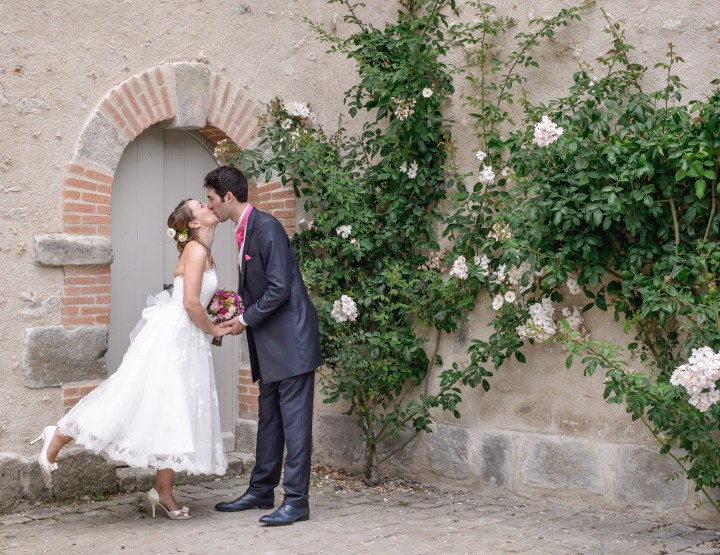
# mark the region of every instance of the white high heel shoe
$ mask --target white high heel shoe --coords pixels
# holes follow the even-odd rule
[[[159,505],[165,512],[169,519],[174,520],[187,520],[192,518],[189,512],[189,507],[184,506],[180,509],[174,511],[170,511],[159,501],[159,493],[153,488],[147,492],[147,499],[151,505],[152,513],[152,517],[155,518],[155,511],[156,505]]]
[[[46,426],[37,438],[30,442],[31,445],[42,439],[43,441],[43,445],[40,453],[37,458],[37,461],[43,472],[48,477],[52,477],[52,472],[58,469],[58,463],[50,463],[47,458],[47,451],[57,429],[57,426]]]

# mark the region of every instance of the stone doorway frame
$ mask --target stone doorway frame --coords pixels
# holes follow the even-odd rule
[[[110,238],[112,230],[110,212],[114,174],[127,145],[151,125],[158,124],[167,129],[196,130],[215,143],[227,138],[241,149],[249,145],[259,129],[257,119],[263,108],[238,86],[201,63],[177,62],[163,64],[131,77],[114,87],[103,97],[86,122],[77,141],[74,155],[65,172],[63,196],[63,233],[34,236],[34,261],[42,266],[64,267],[64,283],[61,309],[62,325],[26,329],[23,362],[24,383],[29,388],[62,386],[63,407],[65,412],[107,376],[104,362],[110,317],[110,266],[113,256]],[[258,182],[250,191],[250,200],[278,218],[291,237],[295,230],[296,199],[292,188],[283,186],[279,181]],[[251,380],[249,368],[240,368],[238,383],[239,418],[257,419],[257,389]]]

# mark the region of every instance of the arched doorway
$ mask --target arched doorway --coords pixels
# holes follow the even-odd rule
[[[111,267],[111,303],[108,346],[106,361],[109,374],[117,369],[129,344],[128,334],[136,324],[149,296],[162,290],[165,284],[170,284],[178,255],[174,242],[166,234],[166,218],[180,200],[187,198],[204,199],[203,179],[206,173],[219,165],[212,154],[213,144],[196,132],[163,129],[152,125],[128,145],[118,165],[114,179],[111,212],[114,261]],[[226,450],[234,450],[234,429],[237,406],[236,384],[237,380],[237,338],[229,337],[223,341],[223,347],[213,347],[213,357],[220,404],[222,431]],[[220,287],[235,288],[237,284],[237,249],[233,241],[232,224],[225,223],[218,226],[213,246],[213,254],[218,270]]]

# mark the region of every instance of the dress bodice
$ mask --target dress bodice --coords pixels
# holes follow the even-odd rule
[[[217,289],[218,281],[217,275],[215,269],[211,269],[204,272],[200,294],[200,301],[203,306],[207,306],[210,300]],[[184,281],[184,275],[179,275],[174,278],[172,296],[173,303],[183,305]]]

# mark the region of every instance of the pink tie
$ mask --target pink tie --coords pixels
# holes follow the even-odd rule
[[[252,211],[253,207],[252,205],[249,205],[238,227],[236,234],[236,238],[239,249],[242,249],[247,222],[251,211]]]

